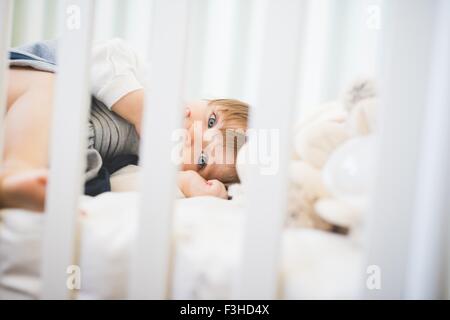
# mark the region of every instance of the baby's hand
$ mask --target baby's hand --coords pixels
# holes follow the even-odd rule
[[[196,172],[191,170],[186,171],[182,171],[178,173],[178,185],[182,192],[186,197],[203,196],[212,196],[219,197],[224,199],[228,199],[228,195],[226,190],[225,185],[218,180],[206,180],[202,177]]]
[[[224,184],[218,180],[214,179],[215,180],[210,180],[206,181],[207,185],[209,186],[206,191],[211,195],[225,199],[228,199],[228,194],[226,188]]]

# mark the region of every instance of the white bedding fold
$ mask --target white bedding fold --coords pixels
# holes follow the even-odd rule
[[[177,199],[174,216],[175,262],[172,286],[172,297],[176,299],[225,299],[229,298],[240,255],[242,223],[244,218],[244,210],[241,202],[230,201],[209,197]],[[133,192],[123,193],[106,193],[94,198],[83,197],[81,207],[86,213],[81,219],[80,264],[82,284],[77,298],[110,299],[126,298],[129,255],[131,244],[134,237],[137,218],[138,194]],[[281,276],[280,297],[290,299],[313,298],[355,298],[361,283],[361,261],[360,249],[346,237],[316,230],[290,229],[284,232],[282,241]],[[39,294],[40,245],[44,216],[17,210],[2,211],[3,221],[0,226],[0,298],[38,298]]]

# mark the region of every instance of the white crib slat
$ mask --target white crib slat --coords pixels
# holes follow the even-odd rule
[[[182,0],[155,0],[153,4],[151,48],[149,52],[151,64],[146,102],[141,150],[141,159],[143,166],[141,197],[141,206],[135,250],[132,257],[131,273],[129,297],[135,299],[162,299],[168,297],[168,292],[170,261],[171,220],[172,206],[174,198],[176,165],[171,159],[172,146],[171,135],[181,125],[181,101],[183,89],[184,67],[184,60],[186,48],[186,36],[188,9],[188,1]]]
[[[7,51],[10,45],[12,14],[13,2],[10,0],[1,0],[0,3],[0,165],[3,158],[3,138],[4,140],[3,123],[4,117],[6,110],[6,90],[7,80],[6,76],[7,64]]]
[[[303,6],[303,1],[273,0],[268,3],[265,27],[265,37],[263,41],[257,101],[251,117],[251,127],[257,129],[279,129],[279,152],[273,153],[279,165],[276,173],[265,175],[260,173],[260,166],[250,166],[247,188],[247,217],[244,233],[243,251],[238,280],[234,293],[234,298],[245,299],[272,299],[276,297],[280,240],[283,223],[286,215],[287,167],[290,151],[290,135],[291,117],[295,101],[296,73],[299,55],[300,25]],[[249,143],[257,142],[251,137]]]
[[[327,92],[334,82],[336,82],[336,77],[330,77],[328,72],[331,61],[334,56],[329,54],[332,47],[332,28],[334,21],[333,14],[339,5],[335,0],[315,0],[313,1],[308,1],[305,10],[305,33],[304,44],[300,66],[299,87],[297,93],[298,99],[299,117],[311,110],[308,109],[318,105],[327,99]]]
[[[22,29],[21,30],[21,43],[29,43],[34,41],[38,41],[44,37],[45,24],[46,16],[46,0],[34,0],[26,2],[26,11],[24,10],[23,20],[21,20]]]
[[[366,270],[368,279],[380,276],[381,289],[371,285],[364,287],[364,297],[369,298],[400,299],[405,297],[405,284],[408,267],[408,252],[411,242],[411,225],[414,200],[418,196],[416,188],[419,167],[417,159],[420,153],[420,134],[423,124],[422,119],[429,86],[429,78],[431,55],[430,51],[433,28],[435,1],[419,0],[385,1],[382,8],[383,20],[382,30],[384,38],[382,42],[382,56],[379,78],[381,97],[379,124],[379,152],[373,198],[367,222],[368,240],[368,254],[366,267],[374,265],[378,267],[376,272]]]
[[[149,39],[151,31],[149,25],[150,25],[149,21],[151,16],[152,6],[152,1],[146,0],[127,0],[126,3],[127,7],[125,20],[127,21],[124,27],[125,29],[125,33],[124,38],[143,56],[147,56],[148,44],[142,39]]]
[[[449,220],[450,212],[448,194],[450,187],[450,128],[449,124],[450,114],[450,16],[450,2],[446,0],[438,0],[435,9],[436,22],[434,29],[432,52],[431,56],[432,68],[428,89],[428,97],[422,143],[422,147],[419,171],[418,189],[417,193],[415,213],[413,228],[413,235],[411,239],[409,267],[406,292],[407,298],[418,299],[440,299],[445,298],[446,283],[445,279],[448,275],[447,251],[449,247],[448,242]]]
[[[102,41],[106,40],[111,39],[115,36],[117,36],[115,32],[117,27],[115,19],[117,19],[118,4],[118,0],[97,0],[96,2],[95,11],[100,13],[94,22],[94,37],[95,41]]]
[[[68,290],[66,283],[68,276],[66,272],[68,266],[73,264],[74,240],[78,202],[84,180],[83,175],[85,167],[86,130],[90,100],[88,87],[89,79],[89,64],[91,52],[91,42],[94,1],[88,0],[66,0],[59,15],[64,16],[62,28],[62,36],[58,45],[58,58],[59,70],[57,78],[51,140],[50,163],[50,173],[47,191],[46,220],[43,247],[43,265],[42,272],[43,286],[42,297],[48,299],[63,299],[68,297]]]

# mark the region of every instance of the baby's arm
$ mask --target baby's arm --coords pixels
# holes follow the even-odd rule
[[[127,94],[119,100],[112,106],[111,110],[113,111],[129,122],[134,125],[139,136],[140,136],[141,132],[141,123],[143,111],[144,103],[144,89],[138,89]]]
[[[144,106],[144,89],[143,91],[145,64],[136,52],[127,43],[120,39],[113,39],[96,44],[93,49],[92,57],[91,80],[91,91],[92,95],[122,117],[135,126],[136,130],[140,135],[140,130],[143,106]]]
[[[182,171],[178,173],[178,185],[183,194],[187,197],[204,196],[213,196],[225,199],[228,199],[227,191],[224,184],[218,180],[206,180],[202,177],[196,172],[191,170],[186,171]]]

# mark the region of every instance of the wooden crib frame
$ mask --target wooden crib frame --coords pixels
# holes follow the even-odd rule
[[[381,31],[383,36],[379,78],[381,99],[378,169],[366,231],[367,266],[378,265],[382,273],[383,284],[381,290],[369,290],[361,283],[361,298],[439,298],[450,285],[443,281],[448,263],[448,204],[446,193],[449,189],[450,137],[450,93],[450,3],[446,0],[397,0],[383,2],[382,8],[386,14]],[[185,0],[153,0],[151,37],[149,54],[152,62],[152,70],[147,83],[149,105],[145,110],[141,151],[143,172],[140,222],[130,270],[129,299],[165,299],[170,297],[169,287],[171,274],[171,226],[176,167],[170,159],[170,146],[165,143],[180,123],[179,112],[185,76],[185,60],[190,1]],[[280,169],[277,175],[261,175],[256,169],[250,172],[247,193],[247,216],[241,261],[232,296],[238,299],[277,299],[278,266],[283,218],[279,213],[286,210],[287,172],[290,150],[290,127],[298,80],[294,71],[300,62],[303,35],[301,22],[304,17],[306,0],[266,0],[265,36],[260,45],[261,51],[257,113],[252,114],[251,125],[255,128],[278,128],[280,132]],[[47,194],[46,225],[43,247],[42,284],[42,299],[64,299],[69,297],[66,285],[67,267],[72,264],[78,198],[82,191],[82,173],[84,168],[85,128],[89,103],[89,67],[95,0],[62,0],[60,17],[63,32],[59,48],[59,71],[57,76],[54,114],[51,143],[51,167]],[[0,111],[4,115],[7,59],[6,53],[10,43],[13,0],[0,0]],[[151,151],[168,160],[152,162]],[[274,112],[273,105],[282,106],[283,112]],[[152,108],[164,104],[166,108]],[[154,176],[164,177],[157,181]]]

